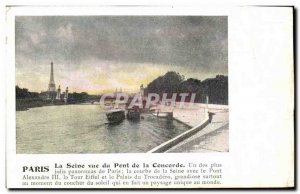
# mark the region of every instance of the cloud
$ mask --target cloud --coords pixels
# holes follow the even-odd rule
[[[133,70],[134,68],[140,71],[150,69],[144,64],[155,64],[161,68],[178,69],[183,69],[185,73],[191,72],[187,76],[196,74],[196,78],[204,78],[200,76],[217,74],[218,73],[227,74],[228,58],[228,29],[227,17],[219,16],[79,16],[36,16],[32,17],[28,16],[18,16],[16,19],[16,66],[18,73],[17,79],[23,79],[21,83],[26,83],[26,76],[22,76],[22,72],[27,73],[31,71],[40,74],[47,72],[44,77],[48,76],[49,64],[52,60],[55,64],[55,68],[62,70],[58,75],[72,76],[77,72],[87,71],[91,72],[96,71],[101,71],[101,68],[106,68],[106,71],[120,71],[112,68],[116,66],[123,69],[123,73],[132,76],[132,72],[136,72],[137,78],[142,73],[147,74],[147,72],[138,72]],[[94,83],[93,88],[96,88],[100,84]],[[125,70],[131,69],[131,73]],[[97,80],[97,76],[91,79]],[[123,76],[124,80],[126,75]]]
[[[73,35],[72,24],[67,24],[66,26],[62,26],[58,28],[57,32],[59,40],[60,39],[64,39],[69,40],[69,41],[74,39]]]

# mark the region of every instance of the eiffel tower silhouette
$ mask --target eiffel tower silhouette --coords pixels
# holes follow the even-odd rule
[[[53,66],[53,62],[51,62],[51,67],[50,80],[48,86],[48,99],[53,99],[51,100],[55,99],[56,95],[56,88],[54,80],[54,75]]]

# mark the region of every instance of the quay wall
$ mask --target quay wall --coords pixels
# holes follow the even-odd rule
[[[213,109],[224,110],[228,110],[229,108],[229,106],[227,105],[210,104],[206,105],[207,104],[198,103],[196,104],[195,102],[195,105],[200,107],[201,108],[205,108],[207,107],[209,109]]]
[[[187,131],[179,135],[172,139],[165,142],[149,151],[146,153],[160,153],[165,151],[176,145],[180,142],[193,135],[199,131],[204,128],[210,123],[212,116],[212,114],[207,112],[207,113],[204,119],[201,123]]]
[[[171,108],[167,106],[161,110],[165,111],[173,111],[173,119],[174,119],[191,127],[191,129],[169,140],[154,148],[147,152],[148,153],[160,153],[165,151],[176,145],[187,138],[188,138],[207,126],[210,122],[213,116],[213,115],[210,111],[214,112],[214,110],[228,110],[228,105],[209,104],[199,103],[195,103],[193,107],[191,108],[187,108],[189,107],[189,103],[184,103],[183,108],[180,108],[180,103],[176,101],[175,107]]]
[[[176,102],[174,107],[177,108],[183,108],[196,109],[203,108],[201,109],[205,108],[209,109],[226,110],[230,109],[229,108],[229,106],[227,105],[212,104],[200,103],[196,103],[192,104],[191,108],[189,102],[182,103],[182,107],[180,107],[180,102]],[[166,108],[171,106],[164,106]],[[161,105],[158,105],[158,107],[161,107]]]

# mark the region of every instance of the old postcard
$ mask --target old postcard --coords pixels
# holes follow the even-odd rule
[[[231,188],[294,187],[293,80],[293,7],[238,7],[232,8],[148,7],[16,7],[7,7],[7,99],[7,188]]]
[[[60,16],[17,16],[15,21],[16,37],[16,105],[17,153],[24,154],[97,153],[111,153],[146,152],[192,128],[206,128],[177,146],[172,146],[160,151],[179,152],[187,152],[228,151],[228,53],[227,16]],[[211,113],[211,123],[207,122]],[[31,29],[38,29],[34,33]],[[41,80],[37,84],[36,79]]]

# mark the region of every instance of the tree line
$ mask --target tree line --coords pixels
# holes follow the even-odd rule
[[[162,96],[163,93],[168,93],[171,97],[172,93],[188,93],[195,93],[196,95],[195,102],[204,103],[206,102],[206,96],[210,97],[209,98],[209,103],[214,104],[228,104],[228,76],[218,75],[214,78],[209,78],[202,81],[197,79],[191,78],[185,80],[185,77],[177,72],[170,71],[164,75],[157,78],[150,82],[145,90],[146,96],[148,92],[149,93],[157,93]]]
[[[21,88],[17,85],[16,87],[15,85],[16,93],[16,99],[44,99],[46,95],[47,92],[42,92],[40,93],[36,92],[32,92],[30,91],[26,88]],[[83,101],[88,100],[100,98],[98,96],[94,95],[90,95],[86,92],[76,93],[78,92],[72,92],[74,93],[69,93],[68,97],[70,100],[71,101],[77,102],[78,101]]]
[[[18,86],[16,86],[16,98],[19,99],[34,98],[39,98],[39,93],[35,92],[31,92],[26,88],[21,88]]]

